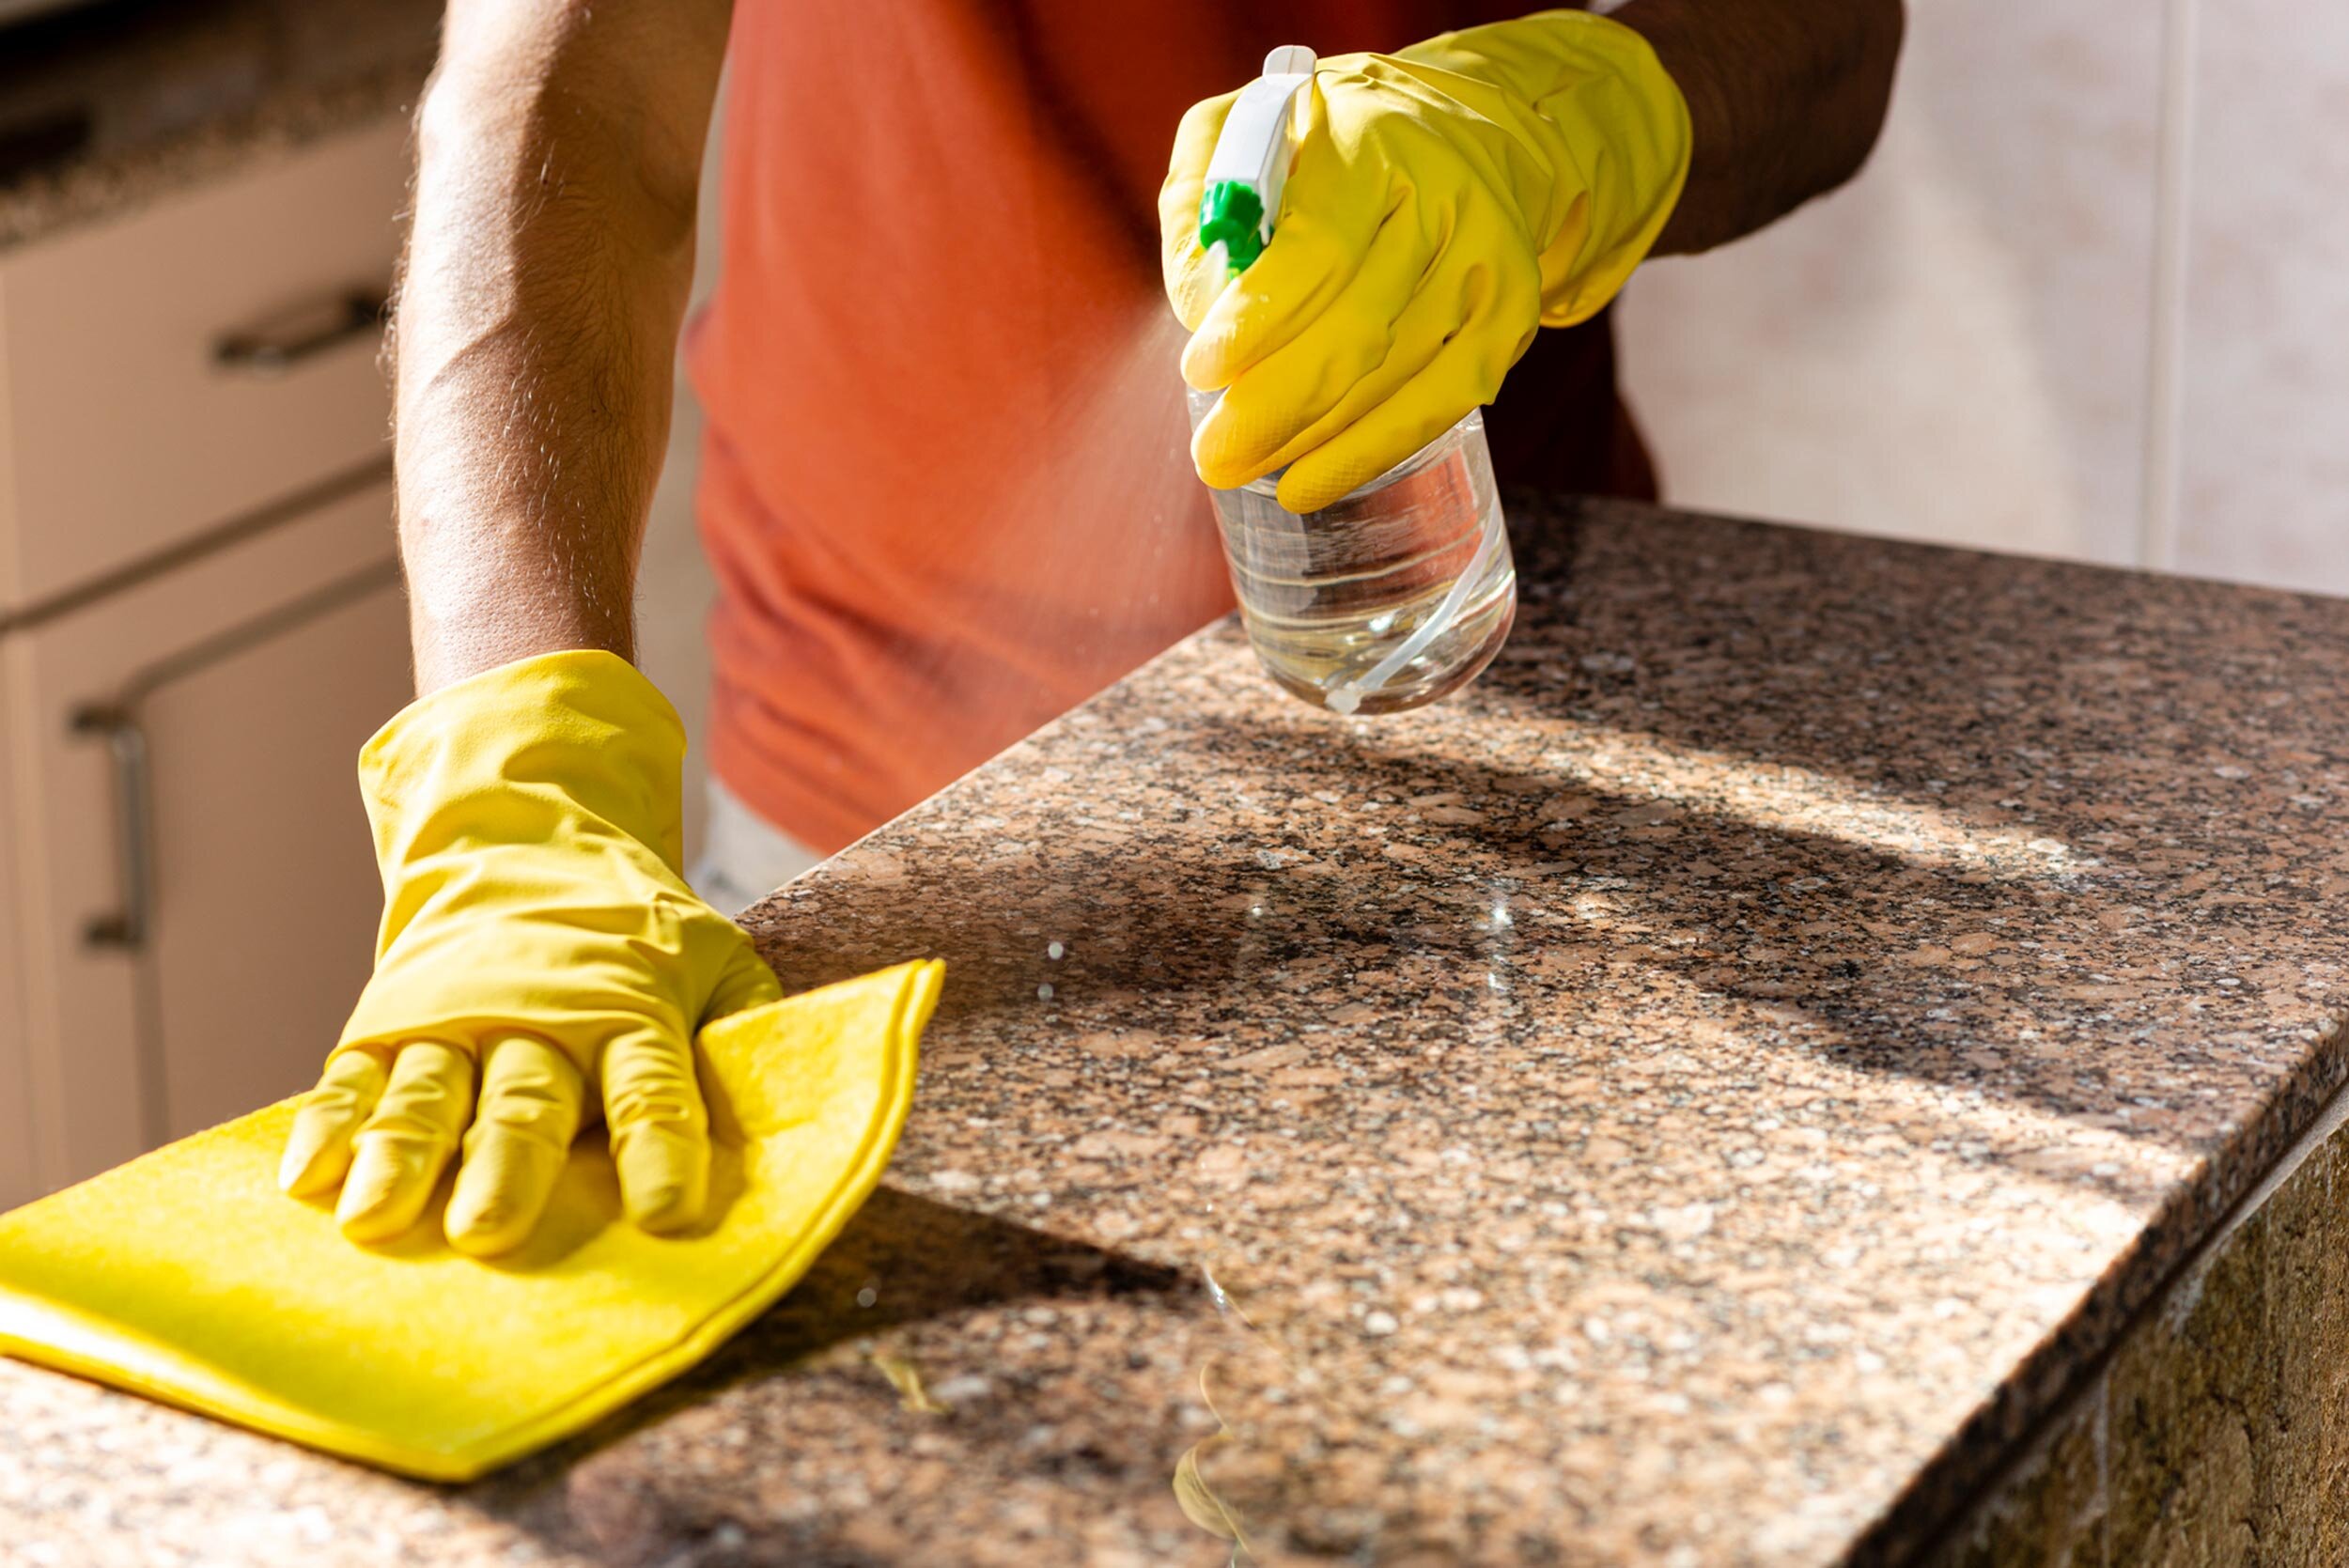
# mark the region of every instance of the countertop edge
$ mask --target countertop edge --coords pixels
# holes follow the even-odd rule
[[[2308,1146],[2349,1087],[2349,1020],[2338,1019],[2246,1133],[2239,1158],[2205,1159],[2196,1180],[2181,1188],[2066,1319],[2002,1380],[1992,1395],[1921,1468],[1889,1509],[1854,1541],[1842,1560],[1849,1568],[1887,1568],[1917,1560],[1939,1543],[1998,1483],[2010,1464],[2097,1378],[2136,1326],[2157,1310],[2172,1286],[2262,1203]]]

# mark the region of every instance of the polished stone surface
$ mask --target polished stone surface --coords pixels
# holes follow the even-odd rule
[[[183,188],[227,176],[258,159],[412,107],[436,52],[441,0],[119,0],[115,4],[70,9],[0,32],[0,251],[168,197]]]
[[[1221,1562],[1229,1515],[1263,1561],[1801,1563],[1898,1559],[1930,1538],[2108,1355],[2170,1274],[2309,1126],[2343,1075],[2339,1001],[2349,935],[2326,914],[2349,885],[2349,603],[1605,505],[1542,507],[1514,506],[1526,587],[1517,633],[1484,682],[1446,705],[1393,720],[1341,721],[1278,693],[1231,626],[1214,627],[745,916],[792,987],[926,953],[951,963],[916,1110],[887,1187],[797,1292],[697,1373],[589,1436],[472,1488],[414,1487],[16,1365],[0,1365],[0,1536],[114,1560],[792,1562]]]

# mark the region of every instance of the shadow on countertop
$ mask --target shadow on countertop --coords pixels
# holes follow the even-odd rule
[[[1177,1312],[1193,1310],[1206,1296],[1196,1275],[882,1187],[785,1298],[694,1369],[588,1431],[498,1474],[452,1492],[474,1507],[530,1530],[558,1548],[586,1552],[597,1560],[631,1563],[681,1559],[694,1562],[770,1561],[759,1549],[742,1555],[707,1545],[727,1513],[724,1488],[697,1491],[646,1458],[632,1440],[649,1436],[657,1456],[661,1424],[698,1409],[755,1424],[739,1413],[724,1414],[727,1393],[801,1368],[836,1347],[976,1311],[1032,1302],[1121,1304],[1153,1299]],[[797,1540],[786,1560],[851,1565],[870,1560],[844,1544],[819,1548]]]

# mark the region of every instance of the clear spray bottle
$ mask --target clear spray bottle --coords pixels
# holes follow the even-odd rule
[[[1513,623],[1516,601],[1514,567],[1480,411],[1472,410],[1445,433],[1400,464],[1317,512],[1287,512],[1276,501],[1277,472],[1236,489],[1212,491],[1234,586],[1252,644],[1272,679],[1301,699],[1341,714],[1393,713],[1434,702],[1470,682],[1496,656]],[[1262,74],[1236,98],[1211,156],[1199,214],[1199,238],[1236,272],[1253,262],[1271,238],[1316,60],[1311,49],[1288,45],[1267,55]],[[1194,430],[1221,394],[1193,392],[1189,402]]]

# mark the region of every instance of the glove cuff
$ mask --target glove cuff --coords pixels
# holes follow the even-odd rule
[[[1549,190],[1522,193],[1542,268],[1543,326],[1568,326],[1593,316],[1612,299],[1655,243],[1685,188],[1692,152],[1691,121],[1685,98],[1644,35],[1618,22],[1586,12],[1556,10],[1448,33],[1401,51],[1395,58],[1465,76],[1497,89],[1529,109],[1523,132],[1553,180]]]
[[[681,769],[686,742],[682,722],[657,688],[624,659],[598,649],[544,654],[483,672],[417,700],[386,722],[361,749],[357,772],[385,877],[435,847],[416,841],[456,815],[481,843],[543,843],[566,831],[613,831],[651,848],[673,872],[682,874]],[[490,808],[452,813],[446,808],[458,800]]]

